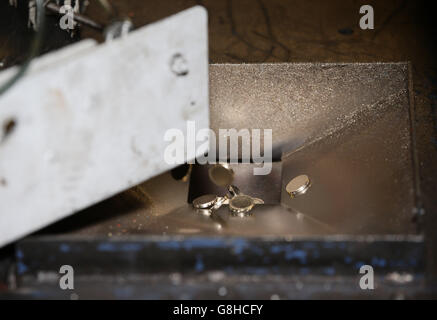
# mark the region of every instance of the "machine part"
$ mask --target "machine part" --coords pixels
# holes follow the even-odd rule
[[[218,186],[224,187],[229,185],[232,184],[234,177],[234,173],[230,165],[226,163],[220,163],[211,166],[208,171],[211,181]]]
[[[208,61],[207,14],[202,7],[194,7],[173,16],[134,31],[124,38],[97,46],[93,45],[76,51],[80,43],[36,60],[28,74],[0,98],[0,124],[14,122],[14,131],[2,132],[0,150],[0,207],[0,247],[91,205],[101,201],[174,167],[164,161],[163,156],[167,145],[163,140],[168,129],[186,130],[187,120],[195,121],[198,128],[208,128]],[[169,65],[169,59],[176,53],[183,55],[189,66],[189,75],[176,76]],[[0,73],[0,83],[4,83],[17,68],[11,68]],[[95,82],[95,73],[99,73],[99,81]],[[192,109],[193,101],[197,107]]]
[[[197,209],[204,209],[211,208],[216,202],[218,198],[217,197],[217,196],[211,194],[207,194],[197,198],[194,200],[193,201],[193,207]]]
[[[307,175],[299,175],[291,180],[286,186],[286,190],[288,194],[289,194],[291,198],[294,198],[307,192],[311,185],[311,181]]]

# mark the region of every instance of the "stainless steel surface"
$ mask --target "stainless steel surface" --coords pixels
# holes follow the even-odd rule
[[[291,198],[294,198],[307,192],[311,185],[311,181],[307,175],[299,175],[291,180],[286,186],[286,190],[288,194],[289,194]]]
[[[403,105],[403,111],[408,114],[408,68],[406,63],[350,63],[346,64],[314,63],[276,63],[274,64],[211,64],[210,69],[210,97],[211,109],[210,118],[211,126],[219,137],[219,129],[273,129],[273,144],[283,152],[292,151],[313,141],[329,135],[348,125],[352,125],[358,116],[366,110],[370,112],[381,112],[385,104],[392,107],[399,102]]]
[[[80,214],[75,221],[65,221],[62,225],[76,225],[75,229],[63,228],[77,234],[121,236],[128,234],[151,235],[213,235],[255,237],[270,236],[301,237],[308,238],[327,235],[410,235],[419,233],[413,219],[417,194],[415,186],[414,166],[412,158],[408,65],[402,63],[384,64],[290,64],[212,65],[210,77],[211,108],[211,122],[214,129],[231,127],[272,128],[275,141],[288,147],[281,161],[274,162],[272,174],[259,178],[252,175],[252,164],[233,164],[234,183],[246,193],[264,199],[262,194],[282,194],[281,203],[272,201],[254,208],[251,217],[244,219],[230,216],[228,208],[222,206],[212,217],[196,214],[186,197],[210,193],[220,195],[227,194],[224,187],[221,193],[211,192],[207,166],[194,166],[189,184],[172,179],[169,173],[164,174]],[[286,183],[301,173],[307,173],[313,183],[310,193],[292,200],[285,191]],[[82,227],[76,222],[89,219]],[[267,201],[275,198],[269,195]],[[89,217],[95,217],[90,224]]]
[[[284,207],[280,205],[257,205],[251,210],[251,214],[243,219],[238,215],[234,216],[230,214],[228,206],[223,206],[209,214],[197,214],[196,210],[187,204],[150,221],[139,230],[131,229],[125,233],[139,235],[179,235],[202,236],[232,236],[255,237],[276,237],[297,236],[301,237],[319,235],[334,235],[339,231],[321,221]],[[117,224],[113,224],[114,229]]]
[[[415,166],[412,155],[414,151],[411,147],[410,96],[410,81],[408,63],[334,64],[277,64],[210,65],[211,126],[217,133],[219,128],[273,128],[273,143],[283,152],[282,163],[282,191],[290,179],[304,172],[313,180],[313,186],[306,196],[291,200],[286,193],[282,192],[282,204],[335,228],[341,234],[413,234],[417,232],[417,226],[412,220],[417,209],[416,205],[419,195],[416,183]]]
[[[335,225],[341,233],[352,234],[413,234],[417,232],[417,227],[413,221],[416,210],[414,176],[411,152],[409,120],[405,96],[389,102],[384,101],[377,107],[361,114],[354,122],[331,135],[310,144],[284,158],[283,183],[302,172],[308,173],[312,180],[311,191],[303,197],[292,199],[284,192],[282,199],[284,204],[331,225]]]

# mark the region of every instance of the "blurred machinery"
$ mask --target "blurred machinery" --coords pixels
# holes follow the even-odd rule
[[[434,296],[435,288],[426,275],[425,239],[422,227],[422,199],[434,196],[422,193],[418,167],[412,93],[411,66],[407,63],[210,64],[207,71],[204,20],[189,15],[188,11],[138,31],[119,41],[101,45],[81,43],[60,51],[53,64],[42,58],[17,85],[30,88],[44,70],[49,77],[58,71],[56,83],[62,83],[60,75],[69,73],[59,68],[56,59],[78,55],[78,61],[104,61],[106,52],[136,63],[101,65],[106,70],[115,69],[123,84],[108,83],[90,90],[125,92],[129,99],[120,101],[113,95],[103,102],[95,97],[91,105],[106,105],[112,112],[103,114],[107,127],[99,122],[103,115],[88,106],[86,98],[76,99],[64,91],[65,99],[53,100],[53,110],[46,110],[47,104],[37,102],[27,124],[19,118],[5,136],[8,140],[10,153],[3,152],[8,144],[0,145],[0,179],[5,182],[0,190],[0,229],[4,235],[21,221],[27,227],[4,242],[20,239],[2,250],[0,298],[71,298],[72,292],[58,289],[59,267],[70,264],[75,270],[75,298],[100,298],[192,299],[201,298],[417,298]],[[219,129],[272,129],[274,150],[270,174],[253,176],[254,163],[194,164],[171,169],[158,160],[164,145],[160,137],[165,129],[184,126],[184,121],[195,118],[210,127],[219,137]],[[27,137],[54,122],[49,116],[55,114],[61,100],[67,103],[70,116],[89,118],[89,128],[69,124],[71,117],[59,122],[50,155],[65,150],[56,166],[35,148],[30,161],[42,164],[21,179],[39,187],[32,200],[29,188],[14,188],[14,179],[1,177],[11,171],[1,170],[12,167],[17,174],[31,162],[20,158],[13,137],[18,134],[17,146],[24,146]],[[228,201],[205,215],[193,208],[193,200],[210,193],[218,197],[208,200],[212,205],[227,194],[229,184],[238,186],[242,193],[263,200],[250,208],[250,215],[230,215]],[[142,78],[152,65],[168,64],[181,51],[188,62],[189,72],[175,72],[158,67]],[[5,121],[22,98],[12,91],[0,99],[0,120]],[[362,265],[372,265],[378,290],[362,290],[358,284]],[[40,201],[59,186],[64,187],[55,195],[59,201]],[[43,147],[53,133],[52,128],[34,145]],[[97,139],[100,133],[102,139],[82,151],[82,141]],[[87,156],[104,147],[107,137],[111,142],[106,153]],[[71,62],[71,70],[86,70],[86,65]],[[45,228],[21,240],[22,235],[51,224]],[[101,79],[115,80],[115,73],[108,72]],[[111,116],[128,107],[130,111],[124,116]],[[52,88],[44,85],[47,91],[37,100],[42,102]],[[175,32],[186,32],[183,37],[174,37]],[[173,28],[165,29],[170,20],[174,22]],[[126,152],[133,157],[116,158]],[[143,61],[134,60],[142,51]],[[87,73],[78,82],[86,83]],[[17,193],[23,204],[12,197]],[[159,133],[150,139],[151,132]]]
[[[89,3],[87,0],[57,0],[53,1],[49,0],[39,1],[44,5],[46,12],[50,12],[54,13],[58,15],[66,14],[70,9],[73,14],[73,20],[75,15],[76,17],[75,26],[77,26],[77,19],[81,19],[81,14],[84,13]],[[28,27],[34,29],[36,32],[38,23],[37,20],[41,8],[37,6],[37,1],[35,0],[17,1],[19,0],[9,0],[10,5],[16,8],[20,5],[21,6],[26,6],[28,10],[27,12],[28,22]]]

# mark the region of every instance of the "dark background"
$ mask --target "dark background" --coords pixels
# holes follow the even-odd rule
[[[437,12],[434,8],[433,1],[393,0],[376,1],[342,0],[164,0],[157,1],[128,0],[124,1],[111,1],[116,11],[116,17],[129,17],[137,27],[157,20],[197,4],[205,6],[209,13],[210,63],[297,62],[388,62],[411,61],[412,65],[416,108],[417,144],[422,185],[422,192],[437,195],[437,35],[436,29]],[[20,11],[8,6],[8,0],[0,0],[0,60],[4,68],[22,61],[26,55],[33,33],[27,29],[26,9],[21,0]],[[437,261],[432,261],[432,253],[437,251],[437,201],[429,197],[424,199],[425,214],[424,218],[429,257],[429,273],[437,275]],[[43,47],[43,51],[48,51],[80,38],[92,37],[102,41],[99,32],[83,27],[81,34],[73,38],[62,31],[57,31],[55,27],[57,19],[53,17],[49,22],[51,28]],[[372,5],[375,13],[375,30],[361,30],[359,26],[359,8],[366,4]],[[91,1],[86,15],[102,23],[108,23],[112,17],[102,10],[97,1]]]

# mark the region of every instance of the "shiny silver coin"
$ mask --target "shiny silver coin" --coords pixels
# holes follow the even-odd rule
[[[208,194],[207,194],[194,199],[192,203],[194,208],[199,209],[205,209],[210,208],[214,206],[218,198],[216,195]]]
[[[248,216],[250,212],[256,204],[264,204],[263,200],[256,198],[251,197],[247,195],[239,194],[229,200],[229,208],[232,214],[243,217],[244,216]]]
[[[307,175],[299,175],[291,180],[287,185],[286,188],[287,193],[289,194],[291,198],[294,198],[307,192],[311,185],[311,181]]]

